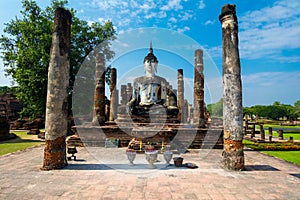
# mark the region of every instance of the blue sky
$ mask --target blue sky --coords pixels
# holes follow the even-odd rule
[[[209,89],[208,85],[212,82],[214,77],[210,76],[209,67],[214,67],[217,71],[222,72],[222,65],[221,26],[218,18],[222,6],[227,3],[236,4],[239,24],[239,42],[243,87],[243,106],[250,106],[259,104],[264,105],[272,104],[275,100],[287,104],[291,104],[300,99],[299,87],[300,79],[300,0],[262,0],[254,2],[249,0],[240,1],[236,0],[229,1],[219,0],[199,0],[195,1],[185,0],[147,0],[143,1],[131,0],[69,0],[69,6],[78,11],[77,16],[91,23],[95,21],[102,23],[107,20],[111,20],[116,28],[118,35],[134,33],[136,28],[156,27],[176,32],[180,35],[179,39],[187,37],[203,47],[209,59],[205,61],[206,86],[210,93],[219,93],[220,87],[216,86]],[[5,23],[19,14],[21,7],[20,1],[12,0],[8,2],[0,1],[1,18],[0,23],[0,31],[2,32]],[[167,34],[158,40],[153,39],[154,52],[158,58],[162,62],[169,57],[163,51],[155,50],[159,43],[168,39]],[[162,63],[162,67],[158,69],[158,75],[164,74],[165,70],[171,68],[175,73],[178,67],[185,68],[177,65],[179,61],[175,59],[174,62]],[[10,81],[3,76],[3,65],[0,60],[0,85],[10,85]],[[183,70],[187,83],[191,82],[194,71],[190,68]],[[43,6],[50,4],[50,0],[37,0],[38,5]],[[123,61],[124,65],[131,69],[139,66],[129,66],[129,62]],[[136,42],[133,38],[132,40],[125,41],[129,44]],[[179,41],[174,41],[169,45],[176,45]],[[145,44],[149,44],[149,38],[145,39]],[[215,65],[206,64],[212,60]],[[171,47],[167,48],[169,53]],[[142,61],[143,58],[136,58]]]

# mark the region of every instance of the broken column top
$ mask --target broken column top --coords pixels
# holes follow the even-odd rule
[[[232,4],[226,4],[222,7],[221,14],[219,16],[219,20],[222,21],[222,18],[227,15],[232,15],[235,19],[236,17],[236,5]]]
[[[203,50],[202,49],[198,49],[196,50],[195,51],[195,57],[199,57],[197,56],[202,57],[203,55]]]

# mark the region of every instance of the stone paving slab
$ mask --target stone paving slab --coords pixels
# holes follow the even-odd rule
[[[184,162],[191,162],[197,164],[198,169],[178,168],[171,166],[166,167],[161,155],[159,155],[156,169],[150,169],[143,155],[138,155],[135,161],[136,165],[132,169],[128,164],[124,149],[94,149],[78,148],[77,161],[69,161],[69,165],[62,170],[40,171],[43,160],[43,146],[38,147],[0,157],[0,199],[103,199],[107,200],[114,199],[228,199],[300,199],[300,167],[272,157],[253,151],[245,151],[246,170],[241,172],[232,172],[220,168],[221,150],[203,150],[197,151],[193,150],[189,153],[183,154]]]

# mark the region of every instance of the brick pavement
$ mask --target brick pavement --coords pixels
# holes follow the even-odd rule
[[[228,199],[300,199],[300,167],[254,151],[245,151],[246,171],[236,172],[227,171],[221,168],[219,162],[221,158],[221,150],[203,150],[199,152],[194,150],[189,153],[181,155],[185,162],[191,162],[196,164],[200,167],[196,169],[166,167],[160,154],[158,158],[161,162],[156,163],[157,169],[149,170],[143,154],[139,154],[135,161],[136,165],[132,167],[128,166],[126,156],[121,153],[125,149],[114,149],[109,152],[105,149],[92,149],[80,148],[77,155],[78,161],[69,161],[69,165],[63,170],[41,171],[43,155],[43,146],[38,147],[0,157],[0,199],[103,199],[107,200],[114,199]]]

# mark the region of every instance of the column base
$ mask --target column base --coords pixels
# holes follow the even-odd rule
[[[224,140],[224,150],[222,154],[222,164],[224,168],[229,170],[236,171],[240,171],[244,169],[244,155],[242,142],[241,140],[237,141],[233,140]]]
[[[68,165],[66,158],[66,145],[65,138],[66,137],[63,136],[59,137],[54,140],[47,140],[45,141],[44,156],[43,167],[40,169],[43,170],[48,170],[61,169]]]

